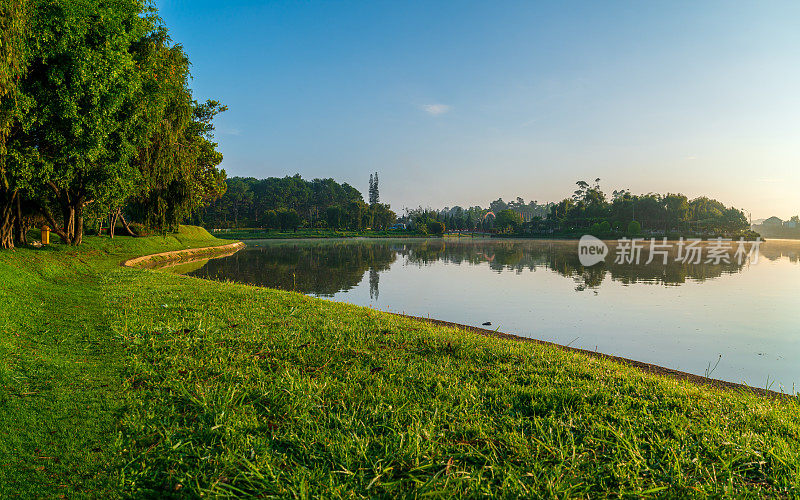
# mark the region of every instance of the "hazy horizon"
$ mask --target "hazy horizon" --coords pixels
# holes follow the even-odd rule
[[[228,176],[276,176],[333,177],[365,192],[370,171],[380,173],[382,199],[399,212],[405,207],[484,206],[496,198],[557,201],[573,193],[575,181],[599,179],[606,194],[616,189],[713,197],[759,219],[775,215],[783,219],[800,212],[794,188],[800,185],[800,101],[800,30],[796,30],[800,4],[790,2],[750,3],[610,3],[572,2],[565,4],[514,2],[491,3],[347,2],[332,4],[240,1],[220,2],[157,1],[158,7],[174,39],[183,43],[193,64],[193,86],[198,99],[215,98],[231,107],[219,120],[217,136]]]

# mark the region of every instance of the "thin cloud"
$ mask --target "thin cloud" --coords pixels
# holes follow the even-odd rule
[[[425,111],[425,112],[433,116],[439,116],[448,112],[452,109],[450,106],[443,104],[425,104],[420,107]]]

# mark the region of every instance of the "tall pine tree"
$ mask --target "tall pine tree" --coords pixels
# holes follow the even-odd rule
[[[369,191],[369,204],[374,205],[380,202],[379,191],[379,185],[378,174],[376,171],[374,174],[370,174]]]

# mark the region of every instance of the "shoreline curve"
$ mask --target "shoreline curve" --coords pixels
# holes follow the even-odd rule
[[[760,396],[795,400],[800,399],[800,395],[795,395],[749,386],[745,384],[710,378],[657,365],[631,359],[563,345],[547,341],[462,324],[436,319],[389,312],[389,314],[410,319],[418,320],[440,326],[450,327],[468,331],[484,336],[535,344],[586,355],[596,358],[609,360],[635,368],[645,373],[666,377],[692,383],[696,385],[709,386],[717,389],[747,391]]]
[[[178,262],[187,257],[194,258],[204,256],[213,256],[226,254],[231,255],[237,252],[247,245],[240,241],[233,243],[224,245],[196,248],[191,248],[180,250],[152,254],[129,259],[121,263],[122,267],[137,268],[146,268],[158,264],[174,261]]]
[[[396,316],[426,322],[431,324],[465,330],[485,336],[551,347],[566,351],[583,354],[595,358],[608,360],[638,369],[642,372],[688,382],[696,385],[709,386],[717,389],[745,391],[761,396],[785,399],[799,399],[800,395],[795,395],[749,386],[744,384],[715,379],[631,359],[563,345],[534,338],[521,336],[433,318],[416,316],[393,312],[381,311]],[[145,268],[171,262],[179,263],[187,257],[195,258],[207,256],[217,256],[232,255],[247,246],[244,242],[239,241],[226,245],[185,249],[148,255],[134,258],[121,262],[122,266],[132,268]]]

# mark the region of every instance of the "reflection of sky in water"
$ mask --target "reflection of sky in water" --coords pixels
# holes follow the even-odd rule
[[[772,389],[793,392],[793,383],[800,385],[800,332],[797,312],[800,308],[800,241],[773,241],[763,244],[759,263],[690,266],[653,264],[644,266],[606,264],[589,270],[580,267],[574,242],[490,241],[463,243],[441,241],[394,241],[259,242],[260,247],[247,249],[234,256],[213,261],[191,275],[234,280],[298,291],[351,303],[478,326],[487,320],[502,331],[635,359],[702,375],[722,357],[711,377],[763,387],[773,381]]]

